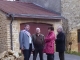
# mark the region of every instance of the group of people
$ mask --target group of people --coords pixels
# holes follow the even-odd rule
[[[65,35],[63,31],[63,29],[60,25],[60,27],[58,27],[57,31],[58,33],[56,37],[54,31],[54,27],[52,27],[52,26],[48,28],[48,33],[46,37],[44,37],[44,35],[40,33],[40,28],[39,27],[35,29],[36,33],[32,35],[31,35],[29,31],[30,29],[30,25],[26,24],[28,25],[26,25],[24,30],[20,31],[19,36],[20,48],[24,56],[24,60],[29,60],[31,53],[33,53],[33,60],[36,60],[38,52],[39,54],[40,60],[44,60],[43,57],[43,53],[46,53],[47,56],[47,60],[54,60],[55,46],[56,44],[56,51],[59,52],[59,56],[60,60],[64,60],[64,56],[65,46]]]

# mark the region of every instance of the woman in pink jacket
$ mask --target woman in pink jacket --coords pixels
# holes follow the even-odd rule
[[[45,39],[45,40],[44,53],[48,54],[47,55],[47,60],[54,60],[54,43],[55,45],[54,41],[55,43],[55,38],[54,27],[50,27],[49,26],[48,31],[49,32]]]

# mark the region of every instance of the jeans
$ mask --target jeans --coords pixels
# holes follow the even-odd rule
[[[30,44],[29,47],[29,49],[27,49],[23,50],[24,60],[29,60],[31,54],[32,48],[32,44]]]
[[[29,60],[29,51],[30,50],[27,49],[23,50],[24,60]]]
[[[32,44],[30,44],[29,51],[29,58],[30,58],[32,50]]]

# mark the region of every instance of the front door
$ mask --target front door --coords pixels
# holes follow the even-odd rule
[[[80,53],[80,30],[78,30],[78,50]]]

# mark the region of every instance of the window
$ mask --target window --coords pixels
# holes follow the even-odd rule
[[[6,0],[9,1],[16,1],[14,0]]]
[[[78,31],[78,43],[80,43],[80,28]]]

